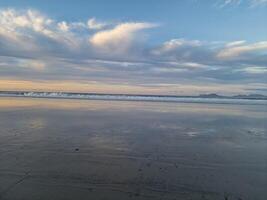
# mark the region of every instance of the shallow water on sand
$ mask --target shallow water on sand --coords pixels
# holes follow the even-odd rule
[[[107,200],[130,199],[186,199],[222,199],[263,200],[267,199],[267,133],[266,129],[267,107],[263,105],[233,105],[213,104],[109,101],[16,98],[0,97],[0,199],[6,200],[37,199],[46,200],[60,199],[64,200],[73,199],[103,199]]]

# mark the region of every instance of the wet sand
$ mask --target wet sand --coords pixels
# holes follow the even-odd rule
[[[238,200],[267,200],[267,133],[266,129],[267,107],[263,105],[234,105],[212,104],[143,102],[109,101],[15,98],[0,97],[0,200],[7,200],[69,200],[76,199],[83,200],[92,199],[119,200],[135,199],[172,200],[177,199],[190,200],[207,199]]]

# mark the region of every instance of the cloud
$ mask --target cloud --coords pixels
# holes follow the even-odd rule
[[[266,6],[267,4],[267,0],[250,0],[251,6]]]
[[[239,40],[241,41],[236,41],[230,42],[225,45],[227,47],[231,47],[243,45],[246,41],[244,40]]]
[[[39,71],[43,71],[44,70],[46,66],[45,62],[39,60],[35,60],[27,59],[28,60],[23,60],[19,63],[17,64],[22,67],[28,68]]]
[[[12,9],[8,9],[0,12],[0,17],[1,15],[0,21],[2,28],[8,31],[12,34],[20,34],[19,29],[30,29],[34,31],[45,35],[49,37],[53,37],[53,33],[48,27],[52,22],[52,20],[43,16],[39,13],[37,11],[29,10],[25,11],[27,12],[18,12]]]
[[[252,74],[266,74],[267,72],[267,67],[259,67],[256,66],[252,67],[247,67],[243,69],[241,69],[241,71]]]
[[[185,47],[197,47],[201,45],[201,42],[197,40],[191,40],[193,41],[182,39],[172,39],[172,40],[165,42],[161,47],[157,49],[152,52],[153,53],[157,55],[174,51],[180,48]]]
[[[244,40],[231,41],[227,42],[204,41],[182,38],[173,38],[160,43],[150,42],[147,38],[153,36],[149,30],[158,26],[157,24],[148,22],[127,22],[119,24],[109,24],[105,26],[98,26],[105,23],[94,20],[90,22],[95,28],[89,27],[86,21],[59,21],[34,10],[24,10],[6,9],[0,11],[0,79],[11,77],[24,80],[44,80],[48,81],[57,80],[70,80],[79,82],[88,81],[95,81],[99,83],[121,85],[119,84],[137,85],[143,87],[150,85],[158,86],[166,84],[173,85],[172,91],[176,91],[175,87],[182,87],[189,84],[194,85],[220,83],[220,87],[225,89],[224,85],[230,84],[244,84],[244,88],[252,84],[264,83],[266,78],[267,54],[267,41],[260,41],[253,43],[249,43]]]
[[[132,22],[128,23],[123,23],[118,25],[112,29],[98,32],[91,37],[90,37],[89,41],[95,48],[106,51],[115,52],[121,53],[127,51],[131,46],[140,36],[138,33],[142,30],[151,28],[156,27],[156,25],[151,23],[135,23]]]
[[[246,4],[250,6],[250,7],[265,6],[267,5],[267,0],[219,0],[218,3],[219,7],[234,6],[232,5],[238,6],[242,4]]]
[[[113,54],[119,54],[124,53],[131,48],[134,43],[143,39],[144,34],[140,31],[154,27],[157,25],[146,22],[128,22],[116,25],[109,24],[109,30],[98,30],[107,26],[107,23],[99,23],[94,18],[88,19],[88,26],[86,23],[73,21],[74,22],[58,21],[50,18],[46,16],[38,11],[29,9],[25,10],[5,9],[0,11],[0,54],[2,50],[5,55],[28,56],[47,56],[56,55],[65,56],[74,54],[78,57],[88,57],[88,53],[93,57],[102,58],[104,56],[98,53],[112,50]],[[95,29],[94,35],[87,29]]]
[[[58,28],[62,31],[68,32],[70,28],[68,24],[64,21],[58,23]]]
[[[242,1],[243,0],[222,0],[222,2],[220,2],[220,7],[224,7],[230,5],[240,5]]]
[[[69,27],[65,21],[55,23],[55,21],[49,18],[37,11],[29,9],[30,10],[22,10],[6,9],[4,10],[0,10],[0,42],[9,45],[5,45],[15,49],[14,50],[10,49],[10,52],[16,52],[20,49],[22,51],[32,51],[34,52],[39,51],[43,48],[52,46],[51,44],[55,45],[53,48],[57,45],[64,45],[72,48],[77,47],[78,43],[78,39],[74,37],[72,33],[68,31]],[[40,43],[44,43],[43,47]]]
[[[267,50],[267,41],[263,41],[256,43],[250,44],[246,44],[246,46],[242,40],[241,44],[240,41],[236,41],[238,42],[234,42],[230,43],[230,47],[228,42],[225,48],[220,51],[219,52],[217,55],[218,58],[223,59],[235,59],[240,56],[244,54],[250,53],[254,53],[258,51],[262,51],[262,50],[266,52]]]
[[[88,20],[87,24],[89,29],[97,30],[102,29],[108,25],[107,23],[100,22],[96,21],[96,19],[94,18],[92,18]]]

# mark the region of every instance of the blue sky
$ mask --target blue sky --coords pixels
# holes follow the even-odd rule
[[[87,1],[79,0],[75,1],[65,0],[50,0],[46,1],[30,0],[27,1],[14,0],[0,1],[1,8],[32,9],[36,9],[58,20],[73,21],[85,21],[90,17],[94,17],[100,20],[107,21],[123,22],[132,21],[146,21],[160,23],[163,27],[155,32],[155,40],[161,42],[173,37],[186,37],[189,39],[212,40],[237,40],[241,38],[245,38],[250,41],[265,40],[267,34],[266,21],[267,15],[266,6],[262,5],[251,7],[247,1],[241,4],[232,4],[222,8],[223,2],[211,0],[184,0],[180,1],[174,0],[145,0],[147,1],[139,0],[132,1],[118,0],[91,0]]]
[[[216,1],[186,0],[150,0],[144,1],[106,0],[74,1],[52,0],[40,1],[34,0],[24,1],[14,0],[0,1],[0,62],[0,89],[10,90],[23,89],[45,90],[49,89],[94,92],[151,93],[170,94],[193,94],[214,92],[226,94],[241,93],[266,93],[267,58],[267,0],[220,0]]]

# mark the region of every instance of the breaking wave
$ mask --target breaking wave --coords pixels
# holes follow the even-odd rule
[[[73,99],[77,99],[100,100],[110,100],[133,101],[144,101],[167,102],[172,102],[195,103],[206,103],[229,104],[254,104],[267,105],[267,100],[257,99],[242,99],[222,97],[220,98],[211,98],[195,96],[174,96],[152,95],[138,95],[116,94],[107,94],[85,93],[77,93],[57,92],[0,92],[0,96],[24,97],[47,98],[56,98]]]

